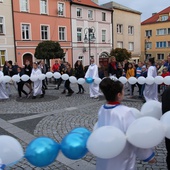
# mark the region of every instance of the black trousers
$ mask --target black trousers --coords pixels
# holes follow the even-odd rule
[[[79,92],[81,92],[81,88],[83,93],[84,91],[84,87],[80,84],[78,84]]]
[[[142,85],[138,83],[137,84],[139,91],[139,96],[142,96],[142,91],[141,88],[142,90]]]
[[[167,151],[167,155],[166,159],[168,170],[170,170],[170,139],[165,138],[165,142]]]
[[[73,91],[70,86],[70,82],[71,81],[67,80],[65,82],[65,87],[68,91],[68,93],[72,93]]]
[[[18,93],[20,98],[21,96],[21,92],[25,94],[25,95],[29,95],[28,94],[27,92],[23,90],[24,83],[23,82],[19,82],[18,85]]]

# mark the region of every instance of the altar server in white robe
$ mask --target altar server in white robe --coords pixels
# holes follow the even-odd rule
[[[0,71],[0,99],[8,99],[9,97],[9,96],[6,90],[6,85],[2,80],[2,78],[4,75],[2,71]]]
[[[145,84],[145,86],[143,94],[145,98],[146,102],[150,100],[156,100],[157,102],[158,98],[158,87],[156,83],[154,83],[151,85]],[[157,75],[157,70],[155,66],[154,67],[155,61],[154,63],[154,58],[149,58],[149,67],[147,73],[147,77],[151,77],[155,78]]]
[[[90,66],[89,66],[87,71],[85,75],[85,78],[92,78],[94,81],[94,79],[99,77],[98,72],[98,66],[94,63],[94,59],[92,57],[90,60]],[[99,89],[99,85],[95,84],[93,80],[93,84],[92,82],[89,86],[90,93],[90,97],[93,98],[98,99],[98,98],[100,94]]]
[[[127,107],[123,105],[121,105],[121,101],[123,100],[124,94],[124,89],[123,84],[119,81],[115,81],[110,79],[110,78],[106,78],[101,81],[100,86],[101,91],[103,92],[107,103],[101,107],[98,113],[98,121],[97,128],[104,126],[112,126],[116,127],[125,133],[130,125],[135,119],[129,107]],[[156,161],[154,157],[154,153],[152,149],[139,149],[127,142],[125,147],[123,151],[117,156],[110,159],[105,159],[97,158],[96,167],[97,170],[135,170],[136,157],[143,161],[153,163]]]
[[[42,91],[42,80],[37,79],[37,80],[33,82],[33,95],[32,99],[35,99],[37,95],[40,95],[40,98],[43,98],[44,96],[43,92]],[[34,62],[32,71],[31,76],[34,76],[38,77],[42,74],[40,69],[38,67],[38,63],[36,62]]]

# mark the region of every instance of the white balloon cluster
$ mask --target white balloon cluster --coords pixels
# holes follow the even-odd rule
[[[97,127],[97,122],[95,125],[92,133],[89,138],[87,143],[87,147],[90,152],[96,156],[100,158],[107,159],[112,158],[118,155],[122,152],[126,145],[127,141],[136,147],[144,149],[146,149],[154,147],[162,142],[162,140],[166,137],[170,139],[170,111],[166,112],[162,117],[161,102],[151,100],[147,102],[142,106],[140,111],[134,108],[130,108],[133,114],[136,119],[128,128],[125,135],[120,129],[119,129],[113,126],[105,126],[98,128]]]
[[[42,74],[38,76],[33,76],[29,77],[28,75],[22,75],[21,77],[17,75],[12,76],[12,78],[8,76],[4,76],[0,77],[0,82],[4,82],[6,83],[11,81],[11,79],[16,82],[20,81],[20,78],[23,81],[28,81],[29,79],[34,82],[35,81],[40,80],[44,80],[47,76],[47,78],[51,78],[53,77],[57,79],[62,78],[64,80],[68,80],[68,78],[71,83],[85,84],[85,79],[83,78],[79,78],[77,81],[77,78],[73,76],[68,77],[70,76],[68,74],[64,74],[62,75],[58,72],[53,73],[51,72],[47,72],[46,74]],[[154,83],[158,84],[162,84],[163,83],[167,85],[170,85],[170,76],[166,76],[164,79],[162,76],[156,76],[155,78],[151,77],[146,77],[146,78],[142,76],[137,79],[138,78],[132,77],[131,76],[128,80],[126,77],[120,77],[119,79],[113,76],[109,77],[114,80],[118,80],[124,84],[128,82],[131,84],[134,84],[138,82],[140,84],[146,84],[150,85]],[[101,80],[100,78],[95,78],[94,83],[96,84],[100,84]]]

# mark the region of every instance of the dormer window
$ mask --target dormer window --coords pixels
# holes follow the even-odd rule
[[[164,15],[160,16],[160,21],[164,21],[168,20],[169,15],[168,17],[168,15]]]

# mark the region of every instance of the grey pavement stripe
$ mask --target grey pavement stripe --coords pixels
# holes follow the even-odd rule
[[[0,119],[0,127],[2,128],[13,135],[15,137],[19,139],[27,144],[29,144],[32,140],[36,138],[35,136],[21,129],[2,119]],[[95,168],[95,166],[83,160],[71,160],[67,158],[60,152],[57,158],[57,160],[65,165],[69,166],[71,168],[78,170],[94,170]]]
[[[64,112],[65,111],[70,111],[78,109],[86,108],[90,106],[92,106],[96,104],[100,104],[104,102],[102,101],[97,101],[99,102],[95,102],[86,104],[80,105],[76,107],[72,107],[56,110],[55,110],[48,112],[40,114],[33,115],[20,118],[13,119],[8,121],[10,123],[15,123],[24,121],[33,119],[42,117],[51,115]]]

